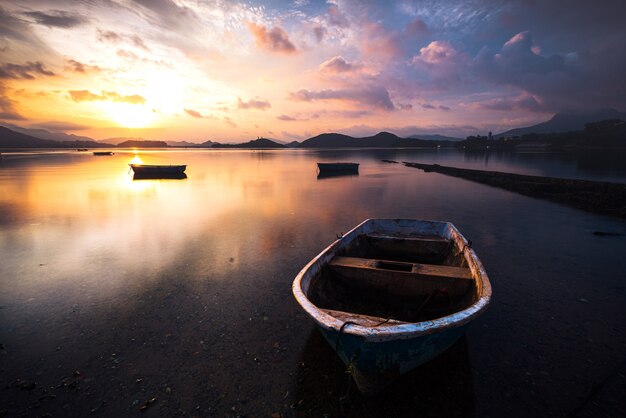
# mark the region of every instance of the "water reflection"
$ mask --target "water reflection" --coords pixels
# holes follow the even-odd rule
[[[341,177],[358,177],[360,173],[353,171],[337,171],[333,172],[323,171],[325,172],[320,171],[317,175],[317,180],[322,180],[330,178]]]
[[[461,416],[468,417],[474,416],[474,399],[471,368],[466,338],[462,338],[450,348],[435,359],[401,377],[375,396],[367,397],[360,394],[346,372],[345,366],[317,330],[312,330],[298,364],[297,375],[296,399],[303,400],[296,416],[371,417]]]
[[[448,150],[400,150],[262,151],[117,151],[112,157],[96,158],[87,153],[11,154],[0,164],[0,338],[3,347],[5,381],[24,379],[40,382],[40,388],[56,387],[76,370],[95,380],[78,391],[58,391],[53,415],[88,415],[102,400],[85,394],[103,394],[103,415],[128,415],[134,400],[153,392],[169,404],[150,407],[164,415],[229,416],[307,415],[386,416],[386,408],[397,415],[461,415],[504,416],[520,411],[563,416],[622,361],[626,338],[621,321],[626,314],[624,282],[626,237],[596,237],[592,231],[626,231],[625,223],[458,179],[380,161],[384,159],[484,168],[485,156]],[[452,221],[474,244],[491,277],[495,293],[491,308],[469,328],[466,339],[436,360],[401,379],[373,402],[356,395],[346,409],[337,402],[346,386],[345,366],[307,321],[291,295],[291,282],[299,270],[342,232],[371,217],[416,218]],[[571,155],[526,155],[490,153],[489,170],[603,179],[608,174],[595,172],[598,162]],[[128,165],[137,155],[144,164],[188,164],[185,181],[133,181]],[[316,179],[316,161],[360,161],[362,170],[359,177],[342,176],[323,181]],[[15,415],[28,414],[33,399],[43,394],[7,388],[1,403]],[[15,406],[13,393],[31,402]],[[608,164],[611,173],[619,173],[620,161]],[[615,180],[626,181],[626,175],[611,174]],[[145,385],[131,383],[142,377]]]

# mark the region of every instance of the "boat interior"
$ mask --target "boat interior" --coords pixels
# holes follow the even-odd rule
[[[425,321],[443,317],[462,310],[472,305],[478,298],[476,281],[471,272],[460,245],[461,241],[433,235],[416,235],[404,236],[369,233],[354,238],[346,248],[341,249],[311,280],[307,295],[310,301],[327,313],[343,321],[349,321],[365,326],[373,326],[384,323],[389,325]]]

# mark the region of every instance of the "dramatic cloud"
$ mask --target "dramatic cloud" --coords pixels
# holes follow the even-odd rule
[[[87,90],[73,90],[68,92],[72,100],[76,102],[93,101],[107,101],[120,102],[132,104],[143,104],[147,101],[145,98],[139,95],[134,95],[124,96],[119,94],[115,92],[106,91],[102,91],[102,94],[100,95],[92,93]]]
[[[504,44],[500,52],[494,55],[489,54],[488,50],[482,50],[478,55],[476,59],[476,67],[480,69],[490,76],[506,80],[512,78],[524,77],[533,74],[546,74],[552,72],[559,72],[565,70],[565,62],[563,57],[558,55],[542,56],[537,53],[540,49],[533,41],[530,32],[526,31],[517,34]]]
[[[261,99],[251,99],[247,101],[243,101],[238,96],[237,109],[255,109],[264,110],[268,109],[272,106],[268,101]]]
[[[453,64],[457,62],[460,56],[456,49],[447,41],[433,41],[426,47],[421,48],[419,55],[413,56],[413,63],[418,64],[422,63],[432,65],[440,65]]]
[[[51,10],[46,12],[39,11],[25,12],[23,14],[34,19],[36,23],[49,27],[70,28],[80,25],[87,22],[87,19],[81,15],[60,10]]]
[[[292,54],[297,52],[297,50],[293,43],[289,39],[287,33],[279,27],[275,27],[269,31],[265,26],[255,24],[250,22],[247,26],[250,32],[255,37],[256,43],[261,49],[267,50],[273,52],[287,54]]]
[[[321,72],[332,73],[338,73],[351,72],[362,68],[364,65],[357,63],[350,63],[346,61],[342,56],[336,56],[322,63],[319,68]]]
[[[304,89],[289,94],[290,99],[296,101],[309,102],[321,100],[327,100],[346,101],[384,110],[389,111],[395,110],[395,107],[391,100],[389,93],[386,88],[379,86],[370,86],[361,88],[333,90],[329,89],[325,90],[312,91]]]
[[[55,76],[55,73],[46,69],[44,64],[38,61],[36,62],[29,62],[22,65],[9,63],[0,65],[0,79],[27,79],[31,80],[37,78],[34,76]]]
[[[527,110],[533,112],[544,112],[545,110],[540,102],[535,97],[526,94],[519,97],[509,98],[497,98],[477,103],[476,107],[480,109],[505,111],[518,110]]]

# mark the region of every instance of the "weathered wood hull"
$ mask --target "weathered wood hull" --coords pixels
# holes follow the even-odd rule
[[[333,243],[303,268],[294,281],[293,292],[299,304],[314,321],[326,339],[346,365],[354,378],[360,391],[367,394],[375,393],[399,376],[432,359],[454,344],[462,335],[469,322],[485,310],[491,297],[491,288],[486,272],[466,239],[450,223],[412,220],[367,220]]]
[[[359,163],[335,162],[337,163],[317,163],[319,172],[322,176],[335,174],[336,175],[341,174],[354,173],[358,173]]]
[[[187,177],[184,173],[186,169],[186,165],[149,165],[129,164],[133,171],[135,179],[182,179]]]
[[[379,342],[368,342],[354,335],[341,333],[337,354],[346,365],[352,364],[351,372],[360,392],[371,395],[376,393],[402,375],[433,359],[453,345],[464,334],[467,325],[446,329],[440,332],[408,339],[402,339]],[[335,348],[337,341],[338,332],[334,330],[320,327],[320,331],[331,347]]]

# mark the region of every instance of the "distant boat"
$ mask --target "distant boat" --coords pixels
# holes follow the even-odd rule
[[[362,393],[374,394],[399,376],[432,359],[454,344],[463,334],[467,325],[487,308],[491,297],[491,286],[484,268],[469,243],[451,223],[415,220],[402,220],[368,219],[337,240],[309,262],[295,278],[292,288],[296,300],[316,324],[326,339],[347,366]]]
[[[77,151],[81,152],[88,151],[88,149],[86,148],[78,148]]]
[[[186,171],[186,165],[157,165],[135,164],[129,164],[134,173],[134,178],[141,179],[179,179],[186,178],[185,169]]]
[[[346,173],[358,173],[359,163],[344,162],[324,163],[319,163],[318,161],[317,165],[320,173],[335,173],[339,172]]]
[[[111,151],[97,151],[92,153],[94,154],[92,155],[99,156],[109,156],[115,154]]]

